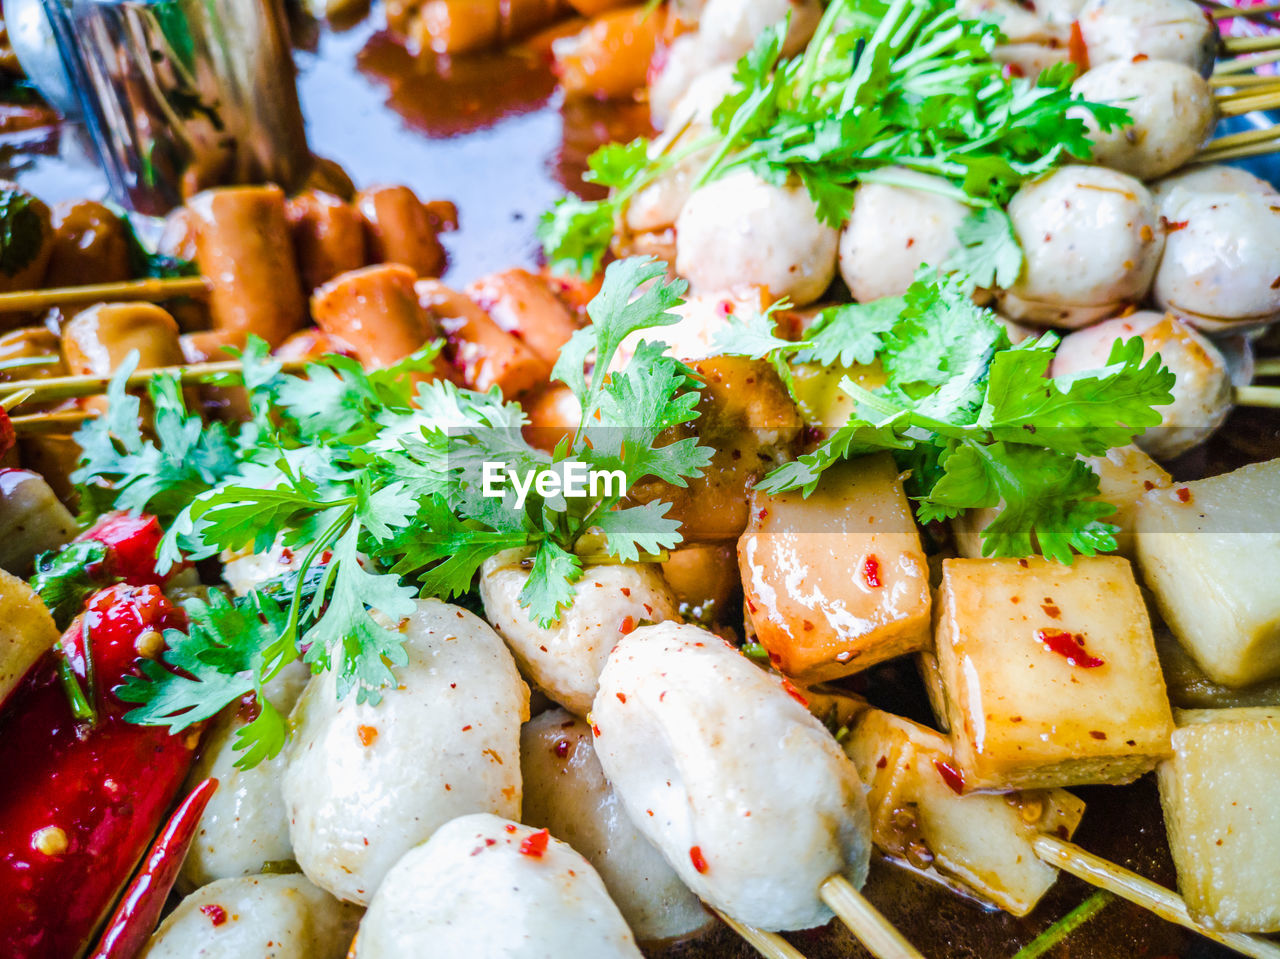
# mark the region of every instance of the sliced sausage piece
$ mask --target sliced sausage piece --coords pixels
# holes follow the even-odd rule
[[[468,285],[465,292],[499,327],[527,344],[531,350],[548,363],[554,365],[562,349],[578,327],[568,309],[551,291],[541,279],[525,270],[517,268],[489,275]]]
[[[9,181],[0,180],[0,224],[3,228],[3,240],[0,244],[0,293],[27,290],[41,285],[53,248],[54,239],[51,212],[46,204]]]
[[[524,820],[529,826],[545,828],[583,854],[597,871],[639,942],[654,943],[686,939],[705,931],[715,920],[683,883],[655,848],[635,827],[606,778],[595,753],[589,723],[561,709],[552,709],[526,723],[521,733],[521,762],[524,781]]]
[[[1151,195],[1136,178],[1102,167],[1070,165],[1021,186],[1007,209],[1026,258],[1019,280],[1001,295],[1001,311],[1012,319],[1043,325],[1077,327],[1120,311],[1125,304],[1141,302],[1150,289],[1164,243]]]
[[[291,229],[295,255],[305,290],[312,291],[342,273],[362,267],[366,264],[364,220],[353,206],[333,195],[316,190],[309,190],[289,199],[286,204],[286,215]]]
[[[464,383],[472,389],[484,392],[497,385],[505,399],[511,399],[547,384],[552,365],[540,357],[526,344],[503,330],[472,300],[434,280],[420,280],[416,285],[420,302],[438,323],[447,339],[446,355],[458,370]]]
[[[1177,377],[1172,389],[1174,403],[1158,408],[1163,418],[1160,426],[1148,429],[1134,441],[1144,451],[1160,459],[1172,458],[1206,440],[1225,420],[1232,406],[1232,385],[1226,360],[1218,348],[1207,338],[1172,315],[1151,311],[1142,311],[1110,320],[1074,332],[1064,337],[1055,354],[1052,370],[1054,376],[1077,374],[1105,367],[1114,342],[1139,336],[1144,344],[1144,357],[1149,358],[1158,353],[1162,361]]]
[[[420,303],[414,285],[417,277],[409,267],[393,263],[384,263],[341,274],[316,290],[312,298],[312,314],[321,330],[350,345],[363,365],[369,368],[387,367],[422,347],[433,332],[430,319]]]
[[[822,723],[811,715],[803,702],[722,639],[699,627],[666,623],[638,629],[621,639],[608,658],[592,710],[594,744],[602,767],[633,823],[657,847],[687,886],[705,901],[744,923],[770,930],[810,928],[826,923],[832,915],[817,895],[822,882],[838,873],[859,887],[866,878],[870,852],[870,824],[864,789],[854,766]]]
[[[360,909],[336,900],[299,875],[259,875],[224,879],[205,886],[182,900],[174,911],[167,916],[148,943],[139,959],[247,959],[252,956],[274,959],[343,959],[359,921]]]
[[[273,351],[273,355],[284,361],[314,361],[330,353],[355,358],[356,353],[353,347],[336,337],[317,328],[308,328],[291,335],[288,339]]]
[[[528,421],[522,432],[527,442],[539,449],[552,452],[561,441],[571,440],[581,423],[581,406],[573,391],[566,386],[554,383],[523,403]]]
[[[43,285],[54,287],[123,281],[130,277],[129,246],[125,225],[117,215],[100,203],[88,200],[55,204],[52,214],[53,236],[52,250]]]
[[[666,7],[643,4],[600,14],[576,34],[559,38],[553,42],[554,68],[566,95],[607,100],[631,97],[645,86],[657,45],[666,27]]]
[[[633,937],[601,879],[587,860],[565,843],[543,831],[486,814],[460,816],[437,830],[430,840],[407,853],[388,874],[361,923],[353,959],[406,959],[411,956],[483,957],[487,959],[544,959],[548,957],[578,957],[594,959],[642,959]]]
[[[355,204],[365,223],[367,247],[371,262],[399,263],[412,269],[421,277],[439,277],[444,270],[446,255],[437,235],[443,228],[438,208],[422,203],[408,186],[377,186],[359,191]]]
[[[286,216],[283,192],[274,185],[210,189],[193,197],[187,205],[196,218],[196,262],[213,287],[208,301],[215,328],[258,335],[274,347],[306,323],[306,306]]]
[[[506,647],[490,627],[468,611],[434,600],[423,600],[401,626],[409,662],[396,668],[397,687],[383,690],[380,703],[357,703],[355,693],[339,701],[334,670],[313,677],[291,715],[293,732],[283,784],[296,860],[311,880],[344,900],[367,904],[397,860],[453,817],[479,811],[515,817],[520,811],[519,727],[529,716],[528,692]]]
[[[71,374],[110,376],[134,349],[140,354],[139,369],[181,365],[184,361],[177,324],[171,315],[159,306],[142,302],[99,303],[81,312],[67,323],[63,330],[62,344],[64,361]]]
[[[817,0],[708,0],[699,18],[699,47],[706,64],[735,62],[752,48],[757,38],[765,28],[789,20],[781,52],[786,57],[802,51],[812,36],[823,13],[823,5]]]
[[[236,354],[229,350],[243,350],[246,340],[242,332],[223,330],[205,330],[197,332],[183,334],[179,339],[185,362],[191,364],[211,362],[224,362],[234,359]],[[250,418],[251,412],[246,392],[243,385],[216,386],[203,383],[186,388],[198,397],[200,409],[226,422],[240,422]]]
[[[588,566],[576,586],[576,601],[551,628],[544,629],[531,619],[528,610],[520,606],[518,597],[531,573],[520,564],[522,553],[510,550],[489,559],[481,569],[480,592],[486,618],[506,641],[523,673],[552,699],[579,715],[586,715],[597,690],[598,676],[613,645],[643,622],[679,621],[676,601],[656,566],[645,564]]]
[[[1091,69],[1074,82],[1071,90],[1079,97],[1092,102],[1110,104],[1125,109],[1133,120],[1132,124],[1102,132],[1090,113],[1081,114],[1088,128],[1095,162],[1145,180],[1156,179],[1182,166],[1198,152],[1217,121],[1212,90],[1199,73],[1184,64],[1149,59],[1137,61],[1111,61]]]

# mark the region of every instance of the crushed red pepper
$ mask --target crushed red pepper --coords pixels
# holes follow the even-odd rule
[[[963,794],[965,782],[962,772],[943,760],[934,759],[933,765],[947,786],[958,795]]]
[[[864,580],[869,588],[880,588],[882,584],[880,577],[881,568],[878,559],[875,555],[869,555],[864,560],[862,567],[862,573]]]
[[[217,904],[207,904],[200,907],[200,912],[207,916],[215,928],[226,923],[228,917],[225,909],[221,906]]]
[[[695,845],[690,847],[689,852],[691,862],[696,871],[700,874],[704,874],[708,871],[709,866],[699,846]]]
[[[1047,649],[1065,658],[1070,665],[1081,668],[1096,668],[1104,665],[1105,661],[1086,652],[1084,648],[1083,637],[1060,629],[1049,628],[1037,630],[1036,638]]]
[[[520,854],[535,858],[541,858],[547,849],[549,838],[549,831],[544,828],[527,836],[522,842],[519,848]]]

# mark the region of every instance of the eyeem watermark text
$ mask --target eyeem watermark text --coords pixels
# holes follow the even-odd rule
[[[482,495],[487,498],[504,498],[509,482],[516,495],[515,508],[522,509],[530,490],[544,498],[562,496],[566,498],[599,498],[625,495],[628,486],[625,473],[620,470],[593,470],[581,461],[566,460],[549,469],[518,471],[509,469],[506,464],[496,461],[485,461],[482,466]]]

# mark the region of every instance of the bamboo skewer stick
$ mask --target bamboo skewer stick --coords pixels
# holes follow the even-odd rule
[[[1229,53],[1248,53],[1272,51],[1280,49],[1280,36],[1272,35],[1246,37],[1230,36],[1222,38],[1222,48]]]
[[[25,380],[0,385],[0,390],[31,391],[22,403],[35,402],[41,403],[104,394],[111,378],[84,375],[67,376]],[[217,376],[238,374],[243,369],[239,360],[223,361],[139,370],[126,379],[126,386],[131,389],[143,387],[155,376],[163,374],[176,375],[183,386],[206,381]],[[304,361],[292,361],[282,364],[283,372],[298,372],[306,366]]]
[[[1215,163],[1231,159],[1237,159],[1268,154],[1280,150],[1280,139],[1273,138],[1267,140],[1235,147],[1223,148],[1210,148],[1203,151],[1194,158],[1192,162],[1197,164],[1204,163]]]
[[[1280,76],[1254,74],[1250,73],[1237,74],[1233,73],[1213,74],[1207,81],[1212,88],[1235,87],[1239,88],[1263,86],[1280,85]]]
[[[1216,20],[1222,19],[1245,18],[1264,18],[1280,12],[1280,4],[1274,3],[1249,7],[1232,7],[1216,3],[1206,4],[1210,11],[1211,17]]]
[[[1280,61],[1280,50],[1266,53],[1262,53],[1251,56],[1244,56],[1228,60],[1219,60],[1215,66],[1214,74],[1219,75],[1248,72],[1259,66]]]
[[[1090,853],[1078,846],[1049,836],[1041,835],[1034,840],[1034,852],[1044,862],[1140,906],[1163,918],[1255,959],[1280,959],[1280,945],[1261,937],[1242,933],[1222,932],[1203,927],[1192,919],[1182,898],[1172,891],[1133,872]]]
[[[88,420],[96,418],[96,413],[83,410],[72,410],[49,413],[26,414],[12,417],[10,421],[16,433],[23,435],[42,434],[69,434],[77,429]]]
[[[1207,143],[1202,152],[1216,151],[1220,149],[1226,149],[1238,146],[1253,144],[1280,138],[1280,128],[1269,127],[1247,130],[1212,139]]]
[[[922,955],[905,938],[847,879],[840,875],[835,875],[825,881],[818,892],[823,901],[877,959],[923,959]]]
[[[805,959],[802,953],[780,936],[741,923],[719,910],[711,907],[713,912],[736,933],[767,959]]]
[[[133,301],[140,300],[155,301],[184,296],[205,296],[209,291],[208,281],[202,276],[160,279],[155,278],[109,283],[62,287],[0,294],[0,313],[40,311],[57,305],[117,301]]]
[[[1265,78],[1271,81],[1268,85],[1247,85],[1240,89],[1228,91],[1215,91],[1214,100],[1221,113],[1224,106],[1236,101],[1261,97],[1274,94],[1280,90],[1280,78]]]
[[[1280,409],[1280,387],[1258,386],[1242,386],[1235,389],[1233,398],[1236,405],[1243,406]]]
[[[1271,91],[1261,94],[1254,94],[1236,99],[1218,100],[1218,113],[1223,116],[1236,116],[1256,111],[1274,109],[1280,106],[1280,91]]]
[[[0,401],[0,408],[6,411],[13,409],[25,402],[32,394],[30,390],[23,389],[6,397]]]
[[[1280,357],[1272,357],[1256,361],[1254,365],[1254,375],[1258,377],[1280,376]]]

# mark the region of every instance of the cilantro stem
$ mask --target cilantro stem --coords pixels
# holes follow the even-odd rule
[[[59,677],[73,714],[76,719],[94,724],[97,718],[96,711],[87,698],[78,678],[71,665],[60,643],[56,648],[55,652]]]
[[[1039,959],[1060,943],[1109,904],[1115,897],[1105,890],[1097,890],[1073,909],[1048,927],[1014,955],[1011,959]]]
[[[90,630],[87,618],[83,620],[82,637],[82,645],[84,652],[86,667],[86,676],[89,702],[94,708],[99,701],[98,686],[93,647],[90,638]]]

